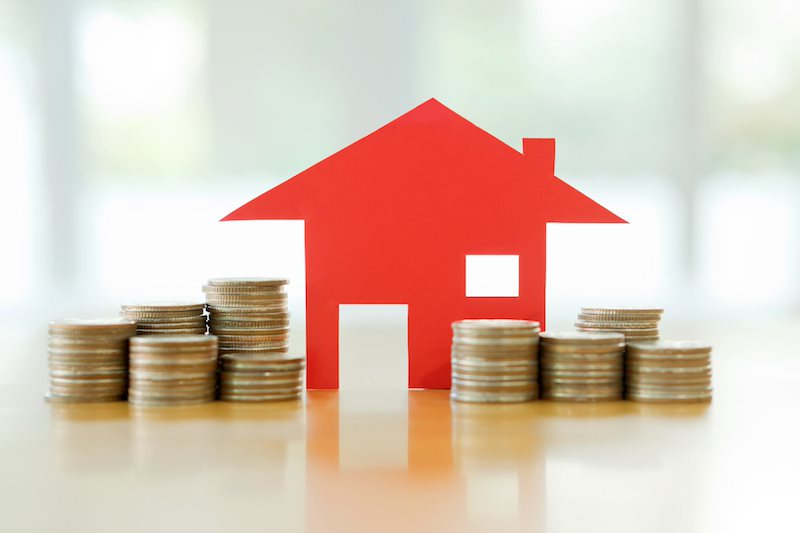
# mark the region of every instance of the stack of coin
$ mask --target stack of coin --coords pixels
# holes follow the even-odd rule
[[[149,406],[181,405],[203,403],[214,400],[216,390],[217,339],[212,335],[166,335],[138,336],[130,339],[129,400],[133,404]]]
[[[649,343],[631,343],[626,346],[626,394],[628,399],[643,402],[709,402],[712,396],[711,379],[711,344],[691,341],[660,341]]]
[[[452,360],[452,380],[451,399],[464,402],[517,402],[534,400],[538,394],[537,373],[537,352],[540,327],[538,322],[522,320],[462,320],[453,323]]]
[[[224,401],[256,402],[286,400],[299,399],[303,389],[303,373],[305,366],[305,356],[285,353],[256,353],[231,353],[221,356],[220,399]]]
[[[624,334],[627,342],[641,342],[654,341],[659,339],[658,325],[664,309],[656,308],[616,307],[583,307],[575,325],[578,330],[593,332],[615,332]]]
[[[283,290],[289,280],[274,278],[211,278],[202,290],[206,293],[210,333],[216,335],[219,340],[220,355],[235,353],[284,353],[288,352],[289,319],[287,293]]]
[[[623,395],[624,335],[620,333],[576,331],[578,332],[545,332],[540,335],[541,339],[539,369],[541,384],[541,397],[545,399],[564,401],[604,401],[621,400]]]
[[[137,335],[167,334],[171,335],[190,334],[204,334],[206,330],[206,318],[204,314],[204,303],[168,302],[151,302],[153,303],[127,304],[121,306],[121,316],[137,321]]]
[[[50,385],[46,398],[49,402],[95,402],[124,400],[127,383],[127,370],[128,338],[136,334],[136,324],[133,320],[119,319],[97,320],[70,319],[51,322],[49,326],[49,363]]]

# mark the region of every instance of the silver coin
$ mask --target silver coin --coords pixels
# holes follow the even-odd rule
[[[659,315],[663,314],[664,308],[652,307],[624,306],[593,306],[591,307],[581,307],[581,313],[590,314],[613,314],[617,313],[638,314],[652,314]]]
[[[626,373],[626,381],[632,384],[647,384],[667,386],[678,384],[684,384],[688,385],[695,384],[710,383],[712,378],[711,373],[700,374],[696,375],[674,374],[648,374]]]
[[[163,380],[135,377],[131,377],[129,381],[130,388],[134,388],[142,390],[173,391],[177,392],[194,389],[204,389],[215,388],[217,384],[216,380],[214,376],[209,376],[200,378],[186,378]]]
[[[618,401],[623,399],[623,394],[621,389],[617,391],[609,391],[594,393],[577,393],[543,389],[541,395],[542,399],[554,401],[592,402],[605,401]]]
[[[296,371],[287,372],[285,371],[259,372],[239,372],[227,370],[223,370],[220,374],[220,382],[225,382],[231,384],[237,384],[246,385],[250,384],[262,386],[280,383],[296,383],[303,380],[303,373]]]
[[[171,347],[167,346],[152,346],[148,347],[138,346],[132,346],[129,353],[130,357],[135,358],[175,358],[212,357],[216,355],[218,349],[216,345],[209,346],[201,346],[197,345],[187,346],[176,346]]]
[[[138,378],[150,380],[166,380],[164,381],[199,378],[215,379],[215,373],[216,367],[199,368],[198,369],[188,368],[184,370],[175,370],[171,371],[167,370],[141,370],[137,368],[131,368],[129,374],[131,378]]]
[[[540,329],[540,323],[536,321],[513,319],[466,319],[453,322],[451,327],[455,331],[471,331],[484,332],[491,331],[512,332],[521,330],[526,331],[535,331]]]
[[[240,362],[305,362],[305,355],[294,353],[279,353],[271,352],[228,353],[221,357],[223,361]]]
[[[175,320],[163,321],[158,321],[154,320],[145,322],[137,322],[137,329],[182,329],[204,327],[208,324],[204,315],[200,315],[200,316],[179,321]]]
[[[685,366],[676,367],[662,366],[640,365],[629,363],[626,367],[630,373],[646,374],[650,373],[657,374],[710,374],[711,370],[711,365]]]
[[[538,353],[537,349],[529,347],[510,349],[500,349],[496,347],[488,347],[467,349],[462,346],[453,346],[451,349],[451,357],[462,359],[522,359],[535,359]]]
[[[286,345],[267,347],[255,346],[220,346],[219,351],[220,355],[227,355],[233,353],[288,353],[289,344],[284,344]]]
[[[127,373],[127,365],[121,362],[117,362],[112,364],[99,365],[93,364],[88,365],[84,364],[62,364],[50,362],[48,368],[50,375],[65,376],[96,375],[94,376],[123,374]]]
[[[451,399],[458,402],[477,403],[517,403],[531,401],[537,399],[537,392],[513,393],[483,393],[463,392],[451,391],[450,396]]]
[[[288,300],[288,293],[281,291],[237,292],[219,292],[211,291],[206,293],[206,297],[207,303],[217,302],[252,301],[262,301],[270,304],[277,301],[284,301]]]
[[[216,334],[220,343],[228,343],[232,344],[239,343],[273,343],[284,344],[288,341],[289,337],[288,333],[278,334],[263,334],[259,335],[255,334],[251,335],[222,335],[217,332]]]
[[[217,364],[217,357],[213,354],[206,353],[195,356],[189,356],[189,354],[175,354],[171,357],[157,356],[144,356],[137,354],[130,358],[130,366],[139,367],[187,366],[204,366]]]
[[[191,314],[181,315],[148,313],[144,316],[131,317],[131,319],[136,321],[138,326],[150,324],[169,323],[206,320],[207,316],[202,311]]]
[[[86,380],[92,382],[109,380],[114,382],[118,380],[127,378],[127,369],[123,368],[122,369],[104,370],[87,370],[81,371],[49,369],[49,376],[53,379]]]
[[[50,336],[48,339],[48,348],[53,349],[120,349],[124,349],[127,344],[128,336],[117,336],[113,337],[97,336],[76,336],[72,337],[71,336]]]
[[[226,308],[216,308],[213,306],[207,306],[210,321],[256,321],[287,320],[291,318],[290,313],[287,306],[273,306],[264,310],[241,308],[234,308],[230,310]]]
[[[540,352],[540,363],[545,363],[560,364],[558,363],[581,365],[579,364],[602,363],[617,363],[621,364],[624,359],[622,349],[613,352],[601,353],[593,353],[589,352],[579,353],[555,353],[547,351]]]
[[[199,391],[175,389],[170,387],[161,389],[151,388],[141,389],[130,387],[128,393],[129,398],[146,399],[190,399],[212,395],[215,393],[215,387],[211,384],[207,387],[203,388]]]
[[[525,372],[535,371],[539,366],[536,359],[519,359],[515,360],[495,359],[459,359],[455,358],[451,360],[451,368],[456,369],[460,369],[466,372],[512,372],[516,371]]]
[[[272,402],[293,400],[297,400],[301,398],[302,392],[297,393],[283,394],[260,394],[256,395],[234,394],[220,394],[220,400],[228,402],[246,402],[250,403],[261,402]]]
[[[211,335],[174,335],[168,336],[164,336],[148,337],[131,337],[130,342],[131,348],[168,347],[206,346],[213,346],[217,340],[215,336]]]
[[[195,405],[207,403],[215,401],[214,395],[210,395],[192,399],[168,400],[136,398],[129,398],[128,400],[130,404],[136,407],[171,407]]]
[[[104,399],[109,398],[125,398],[125,387],[107,388],[103,389],[97,388],[90,388],[72,389],[61,387],[51,386],[47,393],[51,395],[63,398],[79,398],[87,400],[94,398]]]
[[[210,381],[205,383],[191,384],[178,384],[174,383],[166,384],[155,382],[132,382],[129,387],[129,395],[132,390],[140,397],[161,398],[186,398],[195,396],[212,394],[216,389],[216,382]]]
[[[200,302],[173,301],[149,302],[126,304],[121,305],[122,312],[133,311],[169,312],[172,311],[202,311],[204,307],[204,303]]]
[[[135,322],[131,320],[122,318],[84,319],[76,319],[71,319],[56,320],[49,323],[49,331],[52,333],[74,333],[79,332],[87,334],[97,333],[98,334],[127,333],[135,326]]]
[[[207,285],[212,287],[233,286],[271,287],[278,286],[283,286],[289,284],[289,279],[276,277],[220,277],[208,279]]]
[[[305,364],[277,364],[255,363],[223,363],[221,368],[225,371],[240,373],[257,372],[276,372],[303,371],[305,368]]]
[[[555,370],[544,368],[539,368],[539,374],[542,379],[559,378],[593,378],[622,379],[623,373],[622,367],[603,370],[593,370],[589,371],[583,370],[563,370],[561,369]]]
[[[510,382],[514,383],[521,382],[532,383],[537,380],[537,374],[533,372],[517,373],[467,373],[455,370],[452,373],[452,379],[462,383],[466,383],[474,381],[478,381],[490,383],[499,382]]]
[[[579,331],[557,332],[546,331],[540,334],[540,338],[543,346],[552,344],[583,345],[587,344],[592,345],[618,345],[624,342],[624,335],[618,333],[608,332],[583,332]]]
[[[219,295],[264,294],[268,294],[285,293],[285,286],[281,285],[268,286],[232,285],[220,285],[216,286],[210,285],[203,285],[202,290],[205,294]]]
[[[212,317],[218,313],[224,315],[233,316],[248,315],[271,315],[274,317],[286,316],[288,312],[288,307],[287,302],[282,302],[250,304],[246,302],[216,303],[208,303],[207,308]]]
[[[201,335],[205,334],[206,330],[203,326],[203,328],[170,329],[161,329],[139,330],[137,332],[137,336],[163,336],[186,335]]]
[[[627,349],[634,353],[659,354],[672,354],[676,355],[695,354],[706,354],[711,352],[712,346],[707,343],[696,341],[673,341],[663,340],[657,343],[644,344],[630,343]]]
[[[67,356],[63,355],[50,353],[48,356],[48,363],[53,365],[76,366],[98,366],[117,365],[124,364],[127,358],[124,352],[114,356],[109,356],[105,355],[101,356],[81,356],[76,354]]]
[[[580,331],[595,332],[607,331],[605,332],[623,333],[626,339],[636,336],[650,337],[654,335],[658,335],[658,328],[627,328],[614,325],[602,326],[604,325],[594,326],[587,326],[577,321],[574,326]]]
[[[604,329],[646,330],[658,330],[658,322],[650,321],[610,321],[588,320],[578,320],[575,324],[576,327],[583,327],[603,330]]]
[[[63,396],[49,392],[45,394],[45,400],[49,403],[101,403],[123,401],[125,396],[117,394],[112,395],[88,397],[76,396]]]
[[[627,391],[625,397],[630,400],[640,402],[668,403],[673,402],[707,402],[712,400],[712,391],[690,394],[656,394],[633,392]]]

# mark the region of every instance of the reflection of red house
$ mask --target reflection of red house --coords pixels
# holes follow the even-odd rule
[[[620,222],[624,221],[554,176],[554,139],[524,139],[522,153],[501,142],[432,98],[376,131],[235,210],[223,220],[274,219],[305,219],[307,288],[307,360],[309,388],[338,388],[338,312],[340,304],[408,304],[409,386],[413,388],[449,388],[451,321],[467,317],[513,317],[545,321],[546,223],[551,222]],[[465,297],[465,256],[469,254],[519,255],[519,297]]]

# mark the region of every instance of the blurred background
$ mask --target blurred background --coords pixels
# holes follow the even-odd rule
[[[216,275],[290,275],[294,330],[302,332],[304,292],[303,222],[216,222],[231,210],[433,96],[518,150],[523,136],[557,138],[556,174],[630,221],[631,225],[552,225],[549,230],[548,302],[551,327],[570,327],[580,304],[647,304],[667,307],[663,323],[792,318],[800,313],[800,105],[800,4],[795,0],[681,0],[371,1],[159,0],[0,0],[0,222],[1,276],[0,318],[7,327],[24,321],[43,336],[45,319],[75,315],[115,315],[121,301],[200,298],[203,280]],[[303,334],[294,334],[297,349],[304,347]],[[354,313],[355,321],[382,314]]]

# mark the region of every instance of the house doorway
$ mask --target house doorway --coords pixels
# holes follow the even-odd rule
[[[408,387],[408,304],[342,304],[339,308],[339,374],[340,390],[401,390],[405,392]]]
[[[390,305],[342,304],[339,308],[339,465],[341,470],[370,471],[379,468],[407,469],[408,462],[408,305]],[[374,443],[366,454],[363,443],[370,439]]]

